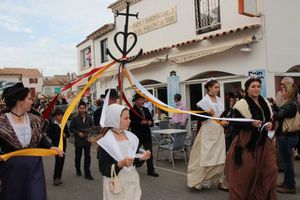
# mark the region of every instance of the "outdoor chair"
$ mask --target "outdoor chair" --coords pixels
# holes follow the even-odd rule
[[[158,126],[154,126],[150,128],[151,130],[152,144],[156,144],[159,145],[161,141],[160,136],[160,134],[154,133],[152,132],[155,130],[159,130],[159,127]]]
[[[172,163],[172,167],[175,168],[174,157],[174,153],[177,152],[182,152],[184,157],[185,162],[187,165],[187,157],[184,145],[185,137],[186,137],[186,133],[179,133],[171,135],[168,138],[162,139],[158,148],[157,153],[157,166],[160,152],[164,151],[168,151],[170,155],[169,157]]]
[[[162,120],[160,121],[159,122],[159,128],[162,129],[168,129],[169,127],[169,120]]]

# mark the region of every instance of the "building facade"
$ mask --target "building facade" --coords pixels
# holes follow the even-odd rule
[[[42,92],[43,78],[42,73],[37,69],[31,68],[33,69],[25,68],[0,68],[0,81],[4,83],[5,84],[6,83],[13,84],[17,82],[23,82],[24,86],[29,88],[31,92],[32,95],[34,96],[38,93]]]
[[[132,17],[130,19],[130,30],[138,35],[137,45],[129,56],[134,56],[142,48],[144,52],[140,58],[127,66],[138,80],[152,93],[161,100],[172,105],[173,94],[177,92],[182,94],[189,109],[196,109],[196,104],[205,94],[204,84],[209,78],[213,77],[219,81],[221,86],[220,95],[224,100],[229,93],[243,88],[244,83],[249,75],[256,75],[264,78],[262,94],[267,97],[275,97],[276,93],[280,87],[280,81],[283,76],[292,76],[298,85],[300,84],[300,53],[298,49],[300,42],[298,37],[300,30],[299,22],[300,14],[297,9],[300,5],[300,1],[294,0],[289,3],[267,0],[228,0],[224,1],[214,0],[131,0],[130,12],[134,14],[139,12],[139,21]],[[84,74],[92,68],[109,63],[111,60],[105,52],[107,47],[117,57],[121,57],[114,43],[114,35],[124,29],[125,17],[117,16],[113,24],[105,25],[90,35],[77,46],[78,54],[79,74]],[[118,69],[114,68],[104,74],[94,86],[97,92],[95,96],[100,96],[111,84],[111,79]],[[125,0],[119,0],[109,6],[113,13],[120,12],[125,12]],[[125,80],[125,92],[130,100],[134,92]],[[133,42],[133,37],[129,38],[129,47]],[[112,87],[117,87],[116,80]],[[170,74],[177,75],[170,78]]]

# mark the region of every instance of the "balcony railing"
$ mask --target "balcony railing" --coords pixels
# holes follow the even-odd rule
[[[196,23],[196,30],[197,34],[200,34],[208,32],[219,29],[221,28],[220,17],[220,4],[219,0],[195,0]]]

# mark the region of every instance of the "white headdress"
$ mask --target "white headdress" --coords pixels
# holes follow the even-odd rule
[[[212,77],[208,79],[204,84],[204,85],[211,81],[216,80],[216,79]]]
[[[127,107],[117,104],[112,104],[108,106],[105,113],[105,119],[104,123],[105,127],[119,128],[120,126],[120,118],[122,111]]]

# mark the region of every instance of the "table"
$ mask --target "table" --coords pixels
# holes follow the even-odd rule
[[[151,132],[153,133],[166,135],[170,135],[182,133],[186,133],[188,131],[185,129],[162,129],[158,130],[155,130]]]

